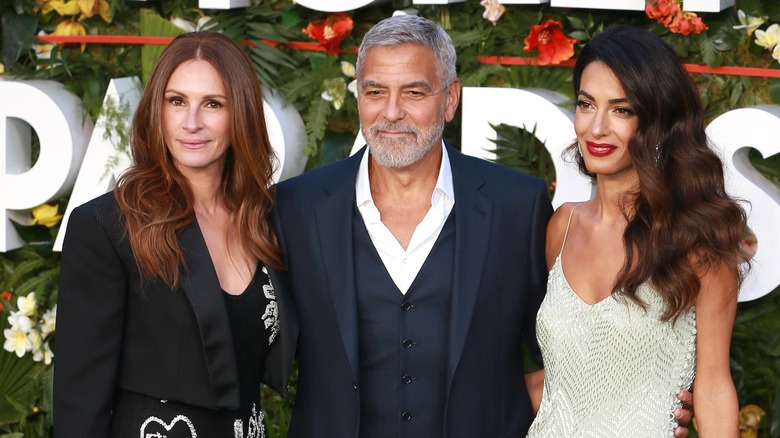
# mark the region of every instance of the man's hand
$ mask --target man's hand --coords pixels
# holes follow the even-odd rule
[[[682,407],[675,410],[673,414],[679,425],[674,431],[674,436],[677,438],[685,438],[689,435],[688,427],[693,416],[693,394],[687,390],[683,390],[676,396],[682,403]]]

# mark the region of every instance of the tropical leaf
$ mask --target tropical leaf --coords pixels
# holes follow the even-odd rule
[[[332,104],[319,96],[316,96],[311,100],[308,112],[304,115],[307,137],[307,145],[305,151],[306,157],[311,157],[316,155],[318,151],[319,143],[324,136],[328,123],[328,116],[331,112],[332,108]]]
[[[23,418],[32,414],[37,400],[41,394],[41,378],[44,372],[42,364],[34,362],[29,355],[19,359],[15,354],[0,349],[0,425],[18,422]],[[7,324],[3,323],[2,327],[7,329]]]
[[[140,32],[142,36],[174,37],[184,33],[186,31],[174,25],[169,21],[163,18],[154,11],[150,9],[142,9],[140,12]],[[142,47],[141,54],[142,78],[143,84],[147,83],[155,64],[165,47],[164,45],[151,45],[147,44]]]
[[[529,131],[525,126],[521,128],[505,124],[491,125],[497,134],[497,139],[491,141],[496,144],[495,153],[496,157],[494,161],[525,173],[544,179],[550,189],[551,198],[554,191],[555,169],[546,147],[536,137],[536,125]]]

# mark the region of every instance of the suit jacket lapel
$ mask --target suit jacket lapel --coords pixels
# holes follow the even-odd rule
[[[353,253],[353,212],[355,208],[355,180],[361,159],[366,147],[362,151],[345,160],[343,168],[331,178],[332,183],[323,188],[325,195],[322,203],[315,208],[315,219],[318,232],[321,254],[330,291],[344,348],[355,376],[359,375],[357,303]]]
[[[449,396],[449,389],[466,341],[477,297],[480,287],[481,276],[484,270],[493,212],[493,201],[481,194],[479,189],[485,182],[481,175],[466,163],[464,155],[448,146],[448,152],[452,169],[455,198],[454,210],[456,227],[455,240],[454,275],[449,330],[449,345],[447,369],[447,390]]]
[[[179,239],[186,258],[187,270],[182,272],[182,286],[190,302],[198,323],[206,360],[217,407],[237,408],[240,403],[237,366],[228,316],[221,293],[221,288],[204,239],[197,222],[193,221],[189,227],[181,232]]]

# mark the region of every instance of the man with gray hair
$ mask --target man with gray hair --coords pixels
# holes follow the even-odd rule
[[[289,438],[394,437],[524,437],[534,415],[524,377],[523,340],[533,356],[540,357],[535,335],[535,316],[544,295],[547,276],[544,253],[546,223],[552,212],[545,182],[484,160],[463,155],[442,141],[444,124],[453,118],[461,96],[454,47],[446,32],[430,20],[408,14],[382,20],[366,34],[358,52],[357,69],[359,118],[367,147],[346,159],[278,184],[274,222],[288,271],[285,285],[276,286],[282,317],[282,338],[289,358],[297,347],[300,373]]]
[[[544,294],[547,274],[544,260],[545,226],[552,211],[545,182],[504,167],[464,155],[442,141],[444,123],[453,118],[460,99],[460,83],[456,76],[455,50],[447,33],[431,21],[411,14],[384,19],[366,34],[358,52],[357,70],[359,118],[368,147],[349,158],[278,184],[274,221],[288,271],[288,285],[279,292],[285,346],[297,346],[300,378],[288,437],[523,437],[534,415],[524,382],[522,340],[536,356],[535,316]]]

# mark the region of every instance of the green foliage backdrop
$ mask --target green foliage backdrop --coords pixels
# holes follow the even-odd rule
[[[510,66],[480,63],[478,56],[535,57],[523,48],[531,27],[550,19],[560,22],[566,35],[577,40],[575,51],[607,25],[622,23],[645,27],[671,43],[688,63],[778,69],[780,64],[767,49],[757,44],[753,28],[765,31],[780,20],[780,0],[737,0],[735,6],[718,13],[699,14],[708,28],[699,34],[679,35],[641,12],[553,8],[543,5],[508,5],[495,25],[481,16],[485,8],[476,0],[450,5],[414,6],[411,0],[394,0],[348,12],[355,26],[340,45],[342,51],[336,54],[289,48],[291,42],[314,42],[301,31],[310,23],[329,16],[282,0],[254,0],[249,8],[223,11],[199,9],[196,1],[135,2],[118,0],[80,0],[81,10],[74,10],[75,0],[0,0],[1,54],[0,73],[5,78],[56,80],[82,99],[84,116],[96,120],[109,80],[114,77],[137,76],[145,80],[163,46],[125,44],[45,45],[35,37],[40,33],[62,35],[109,35],[172,36],[184,31],[182,23],[219,30],[241,42],[252,42],[244,45],[263,84],[281,95],[302,114],[306,128],[307,168],[315,168],[346,156],[358,129],[356,101],[346,85],[351,81],[349,65],[355,62],[354,48],[371,25],[398,9],[417,8],[420,14],[436,21],[448,30],[458,51],[458,71],[463,85],[551,89],[571,98],[571,68],[555,66]],[[741,406],[754,404],[767,413],[758,431],[746,428],[743,436],[780,437],[780,290],[758,300],[740,304],[733,337],[732,368]],[[0,350],[0,437],[51,436],[51,366],[33,360],[29,354],[21,358],[5,350]],[[9,328],[7,317],[18,299],[34,291],[39,309],[48,309],[56,303],[59,255],[50,249],[59,226],[17,225],[28,246],[0,255],[0,292],[11,292],[0,299],[0,327]],[[701,93],[708,121],[728,110],[760,104],[780,104],[780,78],[692,74]],[[542,144],[533,137],[534,127],[497,126],[498,162],[544,177],[554,191],[555,171]],[[264,389],[264,407],[270,437],[284,437],[292,402]],[[765,157],[752,150],[751,161],[767,178],[780,185],[780,155]],[[445,129],[445,137],[457,147],[460,140],[460,113]],[[57,200],[61,213],[68,199]],[[56,353],[56,339],[47,338]],[[273,47],[262,40],[281,43]]]

